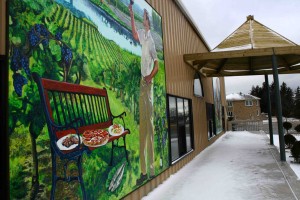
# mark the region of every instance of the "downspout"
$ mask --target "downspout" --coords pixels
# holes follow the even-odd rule
[[[272,62],[274,83],[275,85],[275,91],[276,95],[275,99],[276,101],[277,115],[278,129],[279,141],[280,151],[280,155],[281,161],[286,161],[285,148],[284,138],[283,131],[282,112],[282,108],[280,92],[279,87],[278,68],[277,70],[278,66],[277,61],[275,53],[274,48],[273,49]]]

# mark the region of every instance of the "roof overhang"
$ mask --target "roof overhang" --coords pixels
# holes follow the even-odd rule
[[[255,49],[237,50],[225,51],[209,52],[205,53],[185,54],[183,57],[185,62],[194,69],[202,74],[207,77],[230,76],[258,75],[271,74],[273,73],[272,64],[272,56],[275,55],[277,59],[278,67],[278,74],[300,73],[300,46],[287,46],[283,47],[261,48]]]

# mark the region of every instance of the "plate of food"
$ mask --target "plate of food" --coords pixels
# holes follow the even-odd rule
[[[57,144],[60,150],[71,150],[77,147],[79,143],[78,135],[74,134],[69,134],[61,138],[57,141]],[[80,143],[82,143],[82,138],[80,135]]]
[[[104,145],[108,142],[109,138],[109,135],[107,130],[101,129],[97,129],[95,130],[86,130],[83,134],[83,142],[86,146],[93,147],[99,147]]]
[[[124,127],[122,125],[118,124],[114,124],[112,125],[108,128],[109,134],[113,136],[117,136],[121,135],[124,131]]]

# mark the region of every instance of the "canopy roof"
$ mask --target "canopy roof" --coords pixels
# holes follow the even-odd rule
[[[295,73],[300,73],[300,46],[277,33],[269,28],[258,22],[251,15],[247,17],[246,22],[230,35],[214,49],[210,52],[205,53],[185,54],[184,57],[185,62],[205,76],[211,77],[216,76],[230,76],[255,75],[272,74],[272,55],[275,54],[277,58],[278,69],[278,73],[282,74]]]

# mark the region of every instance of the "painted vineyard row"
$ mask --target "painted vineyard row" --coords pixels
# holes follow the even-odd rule
[[[57,5],[45,20],[46,24],[50,24],[56,22],[58,27],[60,27],[63,31],[62,37],[65,42],[69,43],[72,49],[75,50],[78,55],[82,55],[86,56],[89,61],[95,61],[91,63],[98,63],[103,69],[108,69],[117,63],[127,66],[131,63],[135,56],[119,47],[115,42],[107,39],[98,31],[96,26],[86,19],[80,19],[73,15],[69,10]]]

